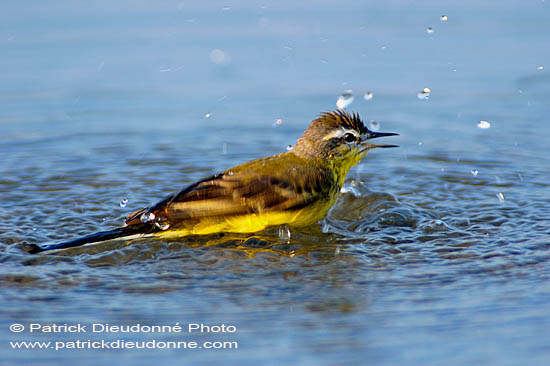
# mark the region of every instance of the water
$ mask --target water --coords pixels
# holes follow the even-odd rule
[[[323,2],[231,3],[108,3],[100,1],[89,5],[8,3],[0,14],[1,77],[0,202],[1,364],[57,365],[64,364],[175,364],[279,365],[284,364],[317,365],[391,364],[424,365],[516,364],[546,365],[550,357],[547,330],[550,325],[550,190],[548,166],[550,76],[540,65],[548,65],[548,2],[464,2],[439,5],[426,1],[360,4]],[[17,248],[24,243],[49,243],[119,226],[127,215],[199,179],[250,159],[286,151],[318,112],[334,109],[336,96],[349,89],[377,94],[372,100],[357,99],[347,109],[359,112],[365,121],[380,121],[381,130],[401,134],[385,141],[401,148],[373,150],[349,175],[346,186],[328,218],[317,226],[292,231],[287,243],[279,238],[277,228],[260,235],[218,235],[166,241],[144,240],[77,249],[60,256],[31,256]],[[236,333],[13,333],[8,328],[13,323],[143,325],[232,325]],[[239,349],[113,349],[12,350],[8,341],[118,341],[237,341]],[[429,38],[421,31],[444,14],[449,17]],[[417,100],[416,93],[428,85],[434,92],[428,100]],[[491,121],[491,129],[478,129],[479,120]]]
[[[375,132],[380,130],[380,123],[377,121],[371,121],[368,123],[368,127],[371,131],[375,131]]]
[[[338,98],[336,102],[336,107],[339,109],[344,109],[346,108],[353,103],[354,99],[354,97],[352,93],[352,90],[348,90],[344,92],[338,97]]]
[[[429,99],[431,94],[431,90],[428,88],[424,88],[424,89],[417,93],[417,98],[421,100],[425,100]]]
[[[481,120],[480,120],[477,125],[479,129],[487,129],[491,127],[491,123],[487,121]]]
[[[364,97],[365,100],[369,100],[373,99],[374,95],[373,93],[369,91],[370,92],[366,92],[363,97]]]

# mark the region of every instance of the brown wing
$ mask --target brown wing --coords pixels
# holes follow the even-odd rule
[[[327,180],[327,174],[322,170],[314,168],[306,168],[298,169],[294,168],[282,175],[285,178],[267,174],[260,175],[249,172],[219,174],[198,182],[162,201],[150,208],[138,211],[128,217],[126,221],[127,225],[139,222],[142,215],[149,217],[151,221],[168,223],[173,226],[180,222],[195,220],[206,217],[240,215],[270,211],[281,211],[299,209],[326,195],[327,184],[323,184],[323,180]]]

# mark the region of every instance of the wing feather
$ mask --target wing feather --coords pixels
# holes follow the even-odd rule
[[[146,210],[140,210],[127,218],[127,225],[136,222],[136,215],[148,214],[153,213],[155,221],[168,223],[172,226],[190,221],[196,221],[202,218],[218,216],[236,216],[250,214],[258,214],[268,211],[277,211],[296,210],[328,195],[327,189],[333,189],[332,184],[322,184],[332,176],[322,169],[311,167],[294,168],[283,171],[277,170],[278,174],[261,174],[246,169],[240,172],[227,172],[204,179],[171,196]]]

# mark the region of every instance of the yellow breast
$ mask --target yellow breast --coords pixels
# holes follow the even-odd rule
[[[179,237],[189,235],[204,235],[222,232],[245,233],[257,232],[269,227],[283,225],[288,225],[292,227],[298,227],[311,225],[322,219],[326,214],[334,202],[336,197],[327,197],[327,200],[323,199],[299,210],[280,211],[252,214],[225,217],[221,216],[215,217],[206,217],[189,227],[185,227],[159,232],[154,235],[164,237]]]

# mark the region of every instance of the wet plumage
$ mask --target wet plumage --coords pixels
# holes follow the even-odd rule
[[[95,234],[69,242],[43,247],[35,247],[34,252],[78,246],[94,242],[133,235],[180,236],[221,232],[256,232],[268,227],[285,224],[294,227],[311,225],[322,219],[334,203],[350,168],[359,162],[370,149],[377,147],[391,147],[395,145],[373,145],[364,141],[374,138],[396,134],[380,133],[369,131],[364,125],[357,114],[340,111],[323,113],[316,119],[312,121],[293,149],[284,153],[247,162],[195,183],[150,207],[139,210],[128,216],[124,227]]]

